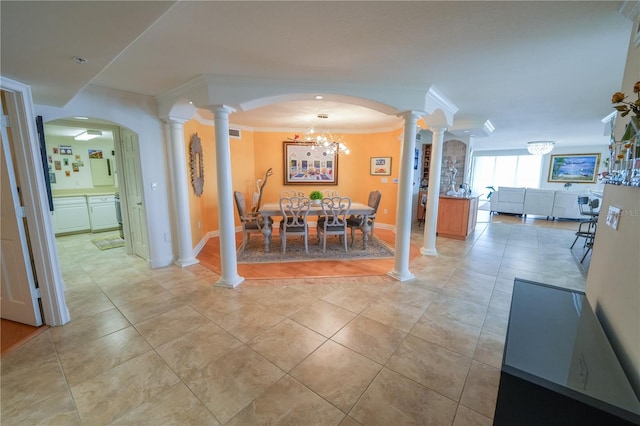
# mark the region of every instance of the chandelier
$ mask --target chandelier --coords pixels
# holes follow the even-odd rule
[[[292,140],[296,142],[311,144],[311,149],[314,150],[318,149],[329,154],[335,155],[340,154],[350,154],[350,149],[342,142],[342,135],[337,135],[326,129],[317,131],[313,126],[302,135],[296,134]],[[327,119],[329,115],[325,114],[318,114],[317,119]]]
[[[537,155],[541,155],[548,154],[554,148],[555,142],[551,141],[533,141],[527,143],[527,149],[530,154]]]

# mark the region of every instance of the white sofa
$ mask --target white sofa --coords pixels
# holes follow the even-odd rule
[[[555,218],[578,219],[583,219],[586,217],[581,215],[577,201],[579,196],[589,195],[573,191],[541,189],[510,187],[500,187],[492,195],[490,200],[491,212],[516,214],[525,215],[534,215],[545,216]]]

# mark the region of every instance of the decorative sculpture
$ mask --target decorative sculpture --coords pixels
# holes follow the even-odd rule
[[[272,168],[269,168],[265,173],[264,179],[258,179],[256,182],[257,192],[254,192],[253,197],[253,206],[252,211],[257,212],[260,207],[263,190],[267,182],[269,176],[273,175]]]

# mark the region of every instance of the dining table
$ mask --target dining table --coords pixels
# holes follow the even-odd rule
[[[370,229],[368,218],[370,215],[374,214],[374,209],[365,203],[356,202],[352,202],[349,211],[349,215],[358,215],[363,216],[362,224],[360,228],[363,233],[364,249],[367,249],[368,245],[368,237]],[[270,202],[261,205],[258,211],[263,217],[266,224],[272,225],[273,221],[272,217],[279,217],[283,216],[279,203]],[[272,228],[271,226],[265,226],[261,229],[265,238],[265,252],[269,252],[269,247],[271,242]],[[323,210],[321,204],[311,204],[308,216],[319,216],[323,214]]]

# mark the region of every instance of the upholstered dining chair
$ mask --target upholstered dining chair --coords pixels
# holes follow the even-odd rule
[[[280,207],[283,218],[280,223],[279,227],[282,250],[282,254],[286,254],[286,241],[289,236],[304,236],[305,252],[308,253],[308,227],[307,218],[310,208],[310,199],[306,197],[297,197],[284,197],[280,199]]]
[[[337,190],[324,190],[323,192],[322,190],[323,196],[324,198],[328,198],[335,197],[339,195]]]
[[[369,195],[367,205],[373,209],[373,214],[366,216],[367,223],[371,241],[373,241],[374,228],[377,212],[381,199],[381,192],[377,190],[369,192]],[[351,231],[351,246],[353,246],[355,239],[355,234],[357,229],[361,230],[364,223],[365,216],[360,215],[351,215],[347,220],[347,226]]]
[[[243,193],[235,190],[234,197],[242,227],[242,236],[243,236],[241,248],[244,250],[249,240],[251,234],[262,234],[262,229],[266,226],[270,227],[271,223],[266,223],[261,215],[257,212],[248,211]]]
[[[351,206],[351,199],[348,197],[338,197],[323,198],[321,202],[322,212],[317,221],[317,226],[318,244],[322,243],[322,248],[323,254],[326,250],[327,235],[338,235],[344,245],[345,252],[348,252],[347,243],[347,219]]]

